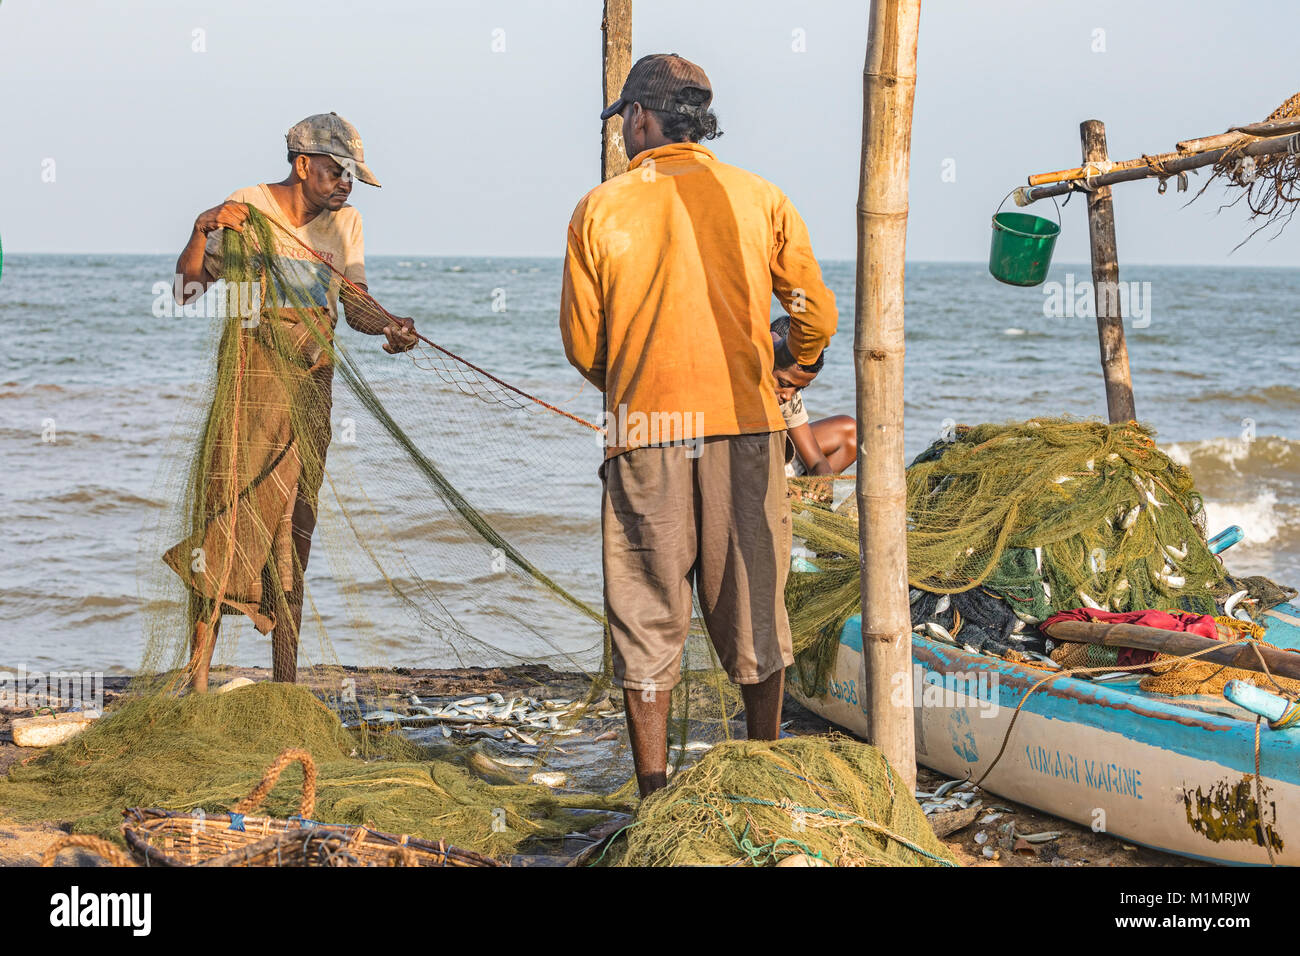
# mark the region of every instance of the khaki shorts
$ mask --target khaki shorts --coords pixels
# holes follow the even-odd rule
[[[692,583],[696,587],[707,630],[728,677],[737,684],[756,684],[795,662],[783,593],[790,564],[791,520],[784,466],[785,431],[707,438],[696,444],[636,448],[610,459],[603,466],[602,528],[605,601],[612,639],[615,684],[626,689],[669,690],[677,684],[692,613]]]

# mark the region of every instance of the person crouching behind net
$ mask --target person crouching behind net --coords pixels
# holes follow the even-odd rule
[[[811,422],[804,405],[802,392],[823,368],[825,358],[824,350],[811,365],[800,365],[792,360],[783,367],[779,364],[781,355],[791,358],[784,346],[789,331],[790,316],[784,315],[772,322],[770,328],[777,364],[774,370],[777,397],[786,426],[787,437],[785,455],[787,476],[793,478],[828,476],[841,473],[856,462],[856,422],[854,417],[846,415],[832,416]],[[808,500],[828,501],[832,499],[833,484],[829,482],[809,482],[802,494]]]

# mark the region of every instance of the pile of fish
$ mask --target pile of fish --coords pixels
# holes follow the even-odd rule
[[[923,811],[926,815],[967,809],[976,805],[981,795],[970,780],[951,780],[941,784],[935,791],[915,791],[915,797],[921,804]]]
[[[976,821],[973,814],[969,817],[960,819],[952,829],[943,831],[940,835],[961,829],[973,822],[980,828],[973,838],[984,858],[992,860],[1000,857],[1000,847],[1019,854],[1035,855],[1035,846],[1057,840],[1062,836],[1061,830],[1027,834],[1018,832],[1014,821],[997,822],[1015,813],[1010,807],[990,806]],[[982,807],[980,792],[970,780],[949,780],[932,791],[916,791],[915,795],[927,817]],[[992,837],[986,828],[994,826],[996,834]],[[931,822],[940,833],[938,820]]]
[[[483,696],[474,696],[452,701],[423,701],[414,694],[406,696],[404,714],[390,709],[366,711],[359,719],[344,725],[354,728],[363,725],[411,728],[438,727],[444,737],[451,737],[453,730],[486,727],[504,727],[506,736],[530,746],[536,746],[536,733],[566,736],[578,734],[580,730],[566,726],[560,721],[566,717],[622,718],[623,714],[615,708],[608,697],[591,705],[565,698],[539,699],[528,696],[505,697],[498,692]]]

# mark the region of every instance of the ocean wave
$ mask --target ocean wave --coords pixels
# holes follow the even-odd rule
[[[1211,535],[1231,525],[1239,525],[1244,531],[1244,541],[1225,556],[1231,571],[1234,555],[1244,555],[1259,549],[1300,554],[1300,507],[1297,503],[1297,492],[1300,488],[1300,442],[1277,436],[1261,436],[1248,440],[1238,437],[1224,437],[1172,443],[1161,447],[1172,459],[1188,468],[1205,503],[1206,531]]]
[[[1203,484],[1212,485],[1230,476],[1240,479],[1285,483],[1300,481],[1300,442],[1279,436],[1257,436],[1252,438],[1240,437],[1224,437],[1172,443],[1161,447],[1172,459],[1190,469],[1199,486]]]
[[[1279,508],[1277,496],[1272,491],[1265,491],[1253,499],[1242,501],[1205,501],[1206,527],[1208,534],[1212,535],[1232,525],[1239,525],[1244,532],[1243,545],[1281,544],[1300,544],[1300,529],[1292,522],[1288,522],[1284,510]]]
[[[89,513],[100,513],[111,510],[143,508],[153,510],[170,507],[167,502],[150,499],[123,489],[92,485],[83,485],[60,494],[23,499],[24,503],[37,504],[46,507],[53,505],[90,505],[83,510]]]
[[[0,399],[24,397],[33,393],[52,394],[62,394],[70,390],[65,387],[57,384],[41,383],[26,384],[11,381],[11,382],[0,383]]]
[[[1221,389],[1201,392],[1188,397],[1187,401],[1217,406],[1245,404],[1267,408],[1300,408],[1300,388],[1282,384],[1276,384],[1262,388],[1249,390],[1233,390]]]

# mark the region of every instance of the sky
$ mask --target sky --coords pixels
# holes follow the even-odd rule
[[[0,5],[0,76],[6,93],[0,135],[0,237],[9,252],[176,253],[185,242],[196,215],[241,186],[284,178],[286,129],[305,115],[336,110],[358,127],[382,190],[356,184],[352,200],[364,217],[368,254],[559,257],[569,216],[577,200],[599,180],[602,0],[344,0],[186,2],[182,0],[4,0]],[[975,261],[987,259],[990,217],[1003,197],[1029,174],[1079,165],[1079,122],[1102,119],[1113,160],[1171,150],[1176,142],[1262,119],[1297,89],[1293,44],[1300,8],[1293,0],[1262,0],[1243,8],[1208,0],[1095,0],[1087,5],[1046,0],[923,0],[912,151],[908,259],[916,261]],[[675,51],[706,68],[724,136],[710,145],[722,160],[751,169],[783,188],[807,221],[819,257],[853,258],[869,2],[857,0],[634,0],[633,55]],[[1117,186],[1115,214],[1120,264],[1294,265],[1297,233],[1233,248],[1250,232],[1241,209],[1217,212],[1224,191],[1213,186],[1197,203],[1148,181]],[[1082,200],[1065,206],[1057,261],[1087,261],[1087,227]],[[1052,206],[1039,202],[1033,211],[1054,217]]]

